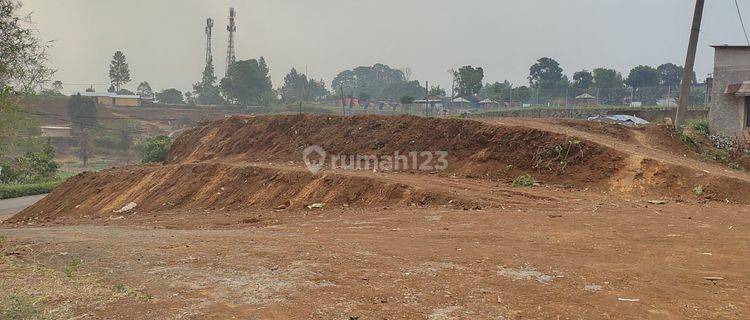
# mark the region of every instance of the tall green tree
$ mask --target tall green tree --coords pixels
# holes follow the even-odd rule
[[[19,1],[0,0],[0,154],[4,154],[20,141],[20,136],[35,123],[17,103],[17,93],[31,93],[37,89],[43,88],[49,81],[54,71],[46,66],[48,59],[47,51],[51,44],[39,41],[38,33],[30,19],[26,19],[19,13],[20,5]]]
[[[672,63],[665,63],[656,68],[659,74],[659,81],[661,85],[670,86],[679,86],[682,80],[684,69],[683,67]],[[692,83],[697,81],[694,71],[692,77]]]
[[[68,101],[67,111],[74,128],[78,131],[82,131],[86,129],[94,128],[98,126],[96,103],[93,98],[87,97],[83,97],[79,94],[70,97]]]
[[[479,67],[463,66],[453,74],[456,87],[455,91],[459,97],[467,97],[479,94],[483,86],[484,72],[483,68]]]
[[[394,84],[395,85],[408,83],[406,73],[402,70],[394,69],[387,65],[378,63],[371,66],[360,66],[353,69],[340,72],[332,81],[332,90],[337,91],[343,88],[343,90],[357,96],[363,91],[373,98],[380,99],[380,98],[397,99],[399,96],[391,96]],[[385,90],[391,89],[388,93]]]
[[[589,89],[594,83],[594,79],[593,75],[590,71],[586,70],[582,70],[574,73],[573,78],[573,86],[577,91],[581,92]]]
[[[439,86],[432,86],[429,91],[429,95],[432,97],[445,97],[446,95],[446,91],[438,85]]]
[[[551,58],[543,57],[538,59],[536,63],[530,67],[530,74],[528,78],[530,83],[533,87],[544,88],[552,88],[560,85],[560,82],[564,79],[563,74],[563,70],[558,62]]]
[[[144,81],[139,84],[137,88],[137,94],[142,97],[154,97],[154,93],[153,90],[148,82]]]
[[[197,104],[206,105],[217,105],[224,104],[225,102],[216,83],[217,79],[213,63],[211,59],[204,69],[201,82],[194,84],[193,87],[195,94],[194,98]]]
[[[621,74],[617,71],[613,69],[601,68],[597,68],[592,71],[593,80],[593,84],[596,88],[603,89],[610,89],[614,88],[618,89],[623,86],[623,79]]]
[[[629,75],[625,81],[630,87],[653,87],[659,85],[659,72],[651,66],[640,65],[635,67],[630,71]]]
[[[283,85],[281,89],[282,98],[286,101],[299,100],[308,98],[309,82],[306,75],[300,73],[294,68],[292,68],[289,73],[285,76]]]
[[[122,85],[131,82],[129,66],[126,60],[124,53],[120,51],[116,51],[113,56],[112,60],[109,67],[109,75],[112,86],[114,87],[115,91],[119,91]]]
[[[171,89],[166,89],[156,94],[156,98],[160,103],[167,104],[185,104],[185,101],[183,100],[183,96],[182,92],[174,88],[169,88]]]
[[[503,82],[495,82],[491,84],[486,84],[483,88],[480,94],[481,98],[489,98],[499,102],[501,101],[508,100],[510,96],[512,84],[507,80]]]
[[[238,61],[231,65],[229,69],[226,77],[222,79],[220,87],[222,92],[232,103],[247,106],[261,104],[265,104],[264,94],[273,90],[270,84],[270,79],[263,72],[257,59],[246,60]]]

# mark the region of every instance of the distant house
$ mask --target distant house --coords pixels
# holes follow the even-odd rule
[[[488,98],[479,102],[480,107],[483,109],[494,109],[499,108],[500,104],[496,101],[489,98]]]
[[[577,105],[590,106],[596,105],[596,97],[592,96],[591,94],[585,93],[575,97],[575,102]]]
[[[83,92],[77,92],[72,95],[80,94],[81,96],[95,98],[98,106],[110,106],[133,107],[143,106],[144,99],[137,95],[122,95],[111,93]]]
[[[711,132],[717,134],[750,141],[750,46],[714,46],[715,54],[714,76],[709,107],[709,120]]]
[[[58,138],[65,138],[72,137],[72,131],[71,127],[67,126],[41,126],[40,128],[43,137]]]

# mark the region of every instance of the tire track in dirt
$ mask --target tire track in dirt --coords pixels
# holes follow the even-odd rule
[[[646,144],[644,139],[638,139],[636,134],[636,139],[640,144],[632,144],[604,135],[587,132],[550,122],[533,119],[515,118],[504,118],[500,119],[482,119],[483,122],[499,125],[524,127],[566,135],[583,139],[608,147],[621,152],[627,155],[651,159],[668,164],[680,166],[692,169],[697,171],[719,176],[741,180],[750,184],[750,174],[728,169],[722,166],[715,164],[677,156],[665,151],[657,149],[651,146]]]

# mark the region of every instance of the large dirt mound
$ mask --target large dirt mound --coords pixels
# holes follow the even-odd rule
[[[622,155],[606,147],[585,141],[579,141],[563,135],[528,128],[497,126],[470,120],[425,118],[409,116],[358,116],[352,117],[297,115],[264,117],[236,116],[208,123],[186,132],[176,140],[166,160],[172,164],[211,161],[231,162],[302,161],[302,150],[311,145],[319,145],[329,153],[350,156],[361,154],[379,156],[427,151],[447,151],[449,167],[442,173],[463,175],[470,177],[512,180],[521,174],[530,173],[536,178],[548,182],[590,187],[594,183],[605,181],[617,171],[623,159]]]
[[[266,168],[251,166],[235,166],[215,163],[207,164],[194,164],[159,166],[136,166],[117,168],[94,173],[85,173],[71,178],[45,198],[14,217],[10,222],[43,222],[66,218],[115,218],[123,214],[154,212],[182,209],[200,210],[205,209],[238,210],[250,208],[304,210],[309,204],[323,203],[327,208],[347,206],[357,207],[400,205],[446,205],[472,208],[477,203],[454,195],[450,196],[437,191],[421,189],[410,185],[386,181],[374,178],[333,174],[315,175],[303,170]],[[128,211],[120,210],[134,202],[137,206]]]

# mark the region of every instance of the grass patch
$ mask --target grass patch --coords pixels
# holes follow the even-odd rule
[[[56,180],[41,183],[21,184],[6,184],[0,185],[0,199],[7,199],[28,196],[44,194],[51,192],[55,188],[65,181],[62,179],[58,179]]]
[[[65,275],[69,278],[72,278],[76,272],[81,266],[82,265],[82,261],[77,259],[72,259],[65,268],[64,271]]]
[[[14,294],[12,294],[4,298],[0,304],[0,319],[15,320],[36,320],[47,319],[44,316],[44,309],[40,302],[33,299],[27,296]]]
[[[533,186],[536,182],[532,176],[530,175],[523,175],[518,177],[513,181],[512,186],[515,187],[529,187]]]
[[[693,190],[694,195],[698,196],[702,196],[704,193],[704,191],[702,185],[697,185]]]
[[[0,244],[4,243],[7,239],[7,236],[3,235],[0,235]]]

